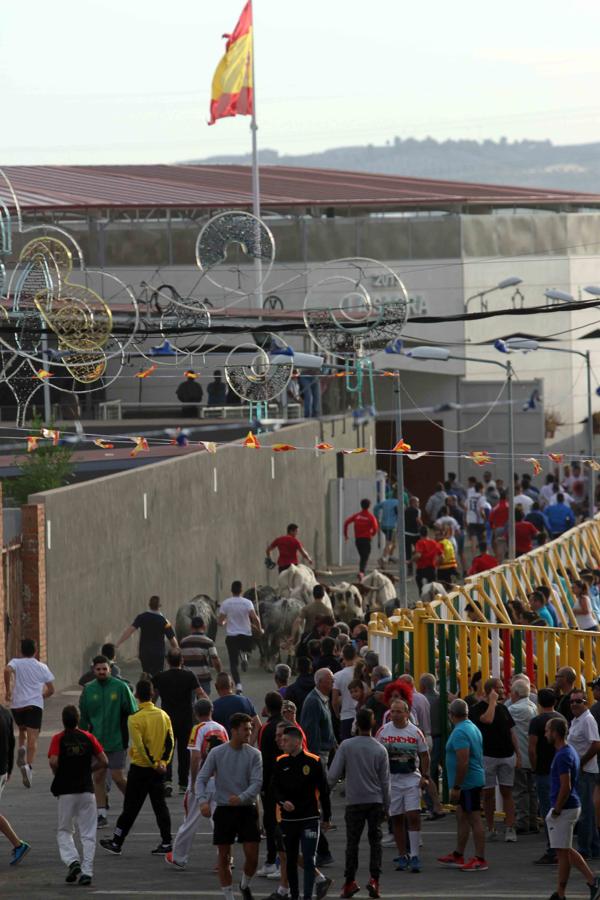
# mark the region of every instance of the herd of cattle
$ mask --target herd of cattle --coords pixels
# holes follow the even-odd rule
[[[263,663],[269,670],[280,657],[282,650],[288,655],[299,636],[297,623],[305,606],[313,601],[313,588],[318,582],[312,569],[301,564],[292,566],[279,574],[277,587],[263,585],[249,589],[244,595],[254,603],[262,623],[264,634],[258,643]],[[322,601],[323,613],[329,612],[335,620],[348,623],[353,619],[360,618],[367,622],[371,613],[378,611],[390,616],[398,604],[395,587],[392,580],[382,572],[375,570],[367,575],[360,583],[341,582],[331,585],[322,584],[326,593]],[[198,615],[204,619],[208,635],[214,639],[217,631],[218,603],[206,594],[200,594],[178,608],[175,627],[178,640],[189,634],[191,618]],[[441,585],[431,585],[437,590]]]

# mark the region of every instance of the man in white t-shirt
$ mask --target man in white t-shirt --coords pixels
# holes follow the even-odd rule
[[[253,625],[259,635],[263,634],[262,626],[253,604],[250,600],[242,596],[242,583],[237,580],[232,583],[231,588],[232,595],[220,604],[218,622],[220,626],[226,625],[226,645],[229,657],[231,675],[234,681],[237,693],[242,693],[242,688],[239,669],[241,652],[252,652],[254,640],[252,634]]]
[[[581,768],[576,789],[581,801],[581,813],[577,824],[578,851],[588,857],[597,857],[600,852],[600,843],[596,821],[594,803],[594,795],[599,769],[597,755],[600,750],[600,735],[596,720],[589,709],[586,693],[579,689],[574,689],[570,695],[570,710],[573,717],[569,727],[567,742],[578,754]]]
[[[356,649],[352,643],[344,644],[342,651],[343,668],[334,674],[331,701],[333,709],[340,720],[340,740],[344,741],[352,736],[352,727],[355,719],[356,707],[356,702],[350,694],[348,686],[354,678],[354,668],[358,655]]]
[[[229,741],[228,733],[222,725],[212,720],[213,707],[210,700],[200,699],[195,702],[194,711],[197,723],[193,728],[188,743],[188,750],[191,756],[188,786],[184,800],[185,818],[176,835],[172,852],[166,854],[166,861],[178,868],[184,868],[187,864],[193,840],[201,814],[196,795],[196,781],[197,775],[212,748]],[[214,796],[214,777],[208,787],[208,793]],[[216,806],[211,799],[211,807]]]
[[[481,483],[475,481],[470,478],[467,493],[467,503],[466,514],[467,532],[471,542],[473,553],[478,545],[485,537],[485,525],[479,510],[479,505],[486,502],[482,494],[482,487]]]
[[[421,822],[420,810],[421,802],[421,789],[429,784],[430,757],[425,737],[420,729],[409,720],[409,708],[404,700],[394,700],[390,708],[391,720],[380,729],[376,736],[387,750],[390,764],[390,792],[391,796],[389,813],[399,854],[397,871],[419,872],[421,868],[419,853]],[[406,823],[408,829],[410,856],[406,852]]]
[[[514,507],[521,506],[524,517],[530,512],[534,502],[532,498],[523,492],[520,485],[518,491],[514,498]]]
[[[35,658],[36,642],[30,639],[23,639],[21,643],[21,657],[11,659],[5,668],[4,675],[6,700],[10,706],[14,720],[19,730],[17,764],[21,771],[23,783],[28,789],[32,786],[33,767],[42,720],[44,700],[54,693],[54,676],[48,667]]]

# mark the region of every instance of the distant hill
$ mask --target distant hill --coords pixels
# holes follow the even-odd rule
[[[275,150],[265,149],[260,151],[261,164],[365,171],[436,179],[542,187],[600,193],[600,143],[558,146],[549,141],[525,141],[509,142],[505,139],[498,141],[451,140],[439,142],[429,138],[422,140],[395,138],[382,146],[371,145],[333,148],[322,152],[299,155],[281,155]],[[246,164],[250,162],[250,154],[235,156],[220,156],[188,162],[222,164]]]

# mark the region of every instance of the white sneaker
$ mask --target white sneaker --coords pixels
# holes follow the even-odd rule
[[[269,877],[276,872],[278,879],[280,870],[276,863],[270,864],[265,863],[262,867],[257,870],[256,875],[260,877]]]
[[[275,871],[267,875],[268,880],[280,880],[281,878],[281,869],[277,866],[276,865]]]
[[[21,767],[21,771],[23,783],[26,788],[31,788],[32,786],[33,774],[31,766],[28,764],[26,764]]]
[[[507,827],[505,830],[505,836],[504,838],[505,842],[517,842],[517,836],[514,827]]]
[[[382,846],[395,846],[395,838],[393,834],[389,833],[384,835],[381,842]]]

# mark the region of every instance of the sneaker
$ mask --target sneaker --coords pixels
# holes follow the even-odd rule
[[[26,788],[32,788],[33,773],[32,768],[29,764],[25,764],[25,765],[21,767],[21,772],[23,783]]]
[[[66,883],[75,883],[78,877],[81,873],[81,867],[80,862],[76,860],[71,863],[68,868],[67,874],[65,880]]]
[[[165,862],[173,867],[181,870],[185,869],[185,863],[180,863],[174,860],[172,851],[165,853]]]
[[[161,843],[151,851],[151,855],[161,855],[163,856],[167,854],[172,852],[172,844],[170,843],[167,844]]]
[[[78,883],[79,886],[91,886],[92,882],[92,878],[91,876],[86,874],[82,874],[79,878]]]
[[[517,835],[514,827],[506,827],[505,832],[505,836],[504,838],[505,842],[517,842]]]
[[[593,883],[590,885],[588,885],[590,892],[590,900],[599,900],[600,896],[600,876],[596,876]]]
[[[103,814],[99,814],[97,818],[97,828],[100,828],[107,827],[108,823],[107,817]]]
[[[392,833],[388,833],[384,835],[381,842],[382,846],[395,846],[395,838]]]
[[[411,856],[409,862],[409,870],[413,873],[417,873],[421,872],[421,867],[420,858],[417,856]]]
[[[552,854],[546,851],[542,856],[534,861],[534,865],[556,865],[557,861],[556,857]]]
[[[279,866],[275,863],[270,864],[264,863],[262,867],[257,870],[256,875],[259,877],[269,877],[271,876],[279,878],[280,876],[280,870]]]
[[[21,862],[24,856],[28,853],[31,848],[28,842],[22,841],[17,847],[13,848],[9,865],[15,865]]]
[[[377,900],[377,898],[380,898],[379,883],[377,879],[371,878],[366,886],[369,897],[374,898],[374,900]]]
[[[102,839],[98,842],[102,848],[116,855],[121,855],[122,851],[121,846],[115,843],[113,839],[107,839]]]
[[[340,894],[340,898],[350,898],[354,896],[360,889],[355,880],[345,883]]]
[[[463,856],[454,852],[451,853],[437,859],[437,862],[444,867],[460,869],[466,864]]]
[[[316,867],[320,869],[321,868],[329,866],[334,863],[334,859],[330,852],[326,854],[317,855],[316,860]]]
[[[496,829],[495,828],[493,829],[488,829],[486,832],[486,842],[489,841],[496,841],[498,838],[498,833]]]
[[[270,880],[280,880],[281,875],[281,871],[280,867],[277,867],[275,871],[270,874],[269,873],[266,877]]]
[[[461,867],[461,871],[465,872],[484,871],[488,870],[488,865],[486,861],[473,856],[466,864]]]
[[[26,763],[26,749],[24,746],[20,746],[18,750],[16,764],[18,768],[22,768]]]
[[[165,798],[169,798],[172,796],[173,792],[172,783],[170,782],[166,782],[164,786],[164,794]]]
[[[330,888],[333,883],[333,879],[327,877],[322,881],[320,881],[315,884],[315,893],[317,900],[323,900],[326,896]]]
[[[249,886],[243,888],[240,881],[239,889],[241,894],[242,900],[254,900],[253,894]]]
[[[396,867],[396,871],[407,871],[409,864],[409,859],[408,855],[398,856],[394,861],[397,863]]]

